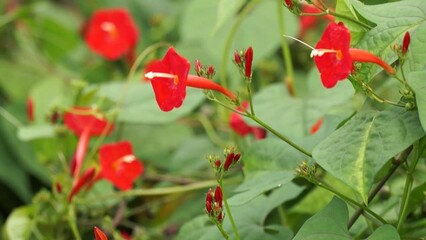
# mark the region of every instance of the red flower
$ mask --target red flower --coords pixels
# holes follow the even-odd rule
[[[105,234],[102,230],[95,226],[94,228],[94,232],[95,238],[97,240],[108,240],[107,236]]]
[[[251,126],[246,123],[241,115],[235,112],[232,112],[229,123],[232,130],[233,130],[239,135],[243,137],[249,134],[253,134],[254,135],[256,139],[261,139],[265,138],[266,134],[266,132],[263,128],[255,126]],[[246,101],[242,103],[242,106],[247,109],[249,105],[250,104]],[[242,111],[242,109],[241,108],[237,108],[237,110]]]
[[[100,114],[97,110],[87,107],[74,107],[67,111],[64,115],[64,122],[67,127],[77,135],[79,136],[79,139],[75,155],[71,165],[72,166],[71,171],[75,181],[77,180],[82,164],[84,157],[86,153],[89,140],[91,136],[98,136],[105,132],[105,134],[109,134],[113,129],[113,125],[104,119],[103,115]]]
[[[118,188],[122,190],[127,190],[131,189],[134,181],[142,174],[144,169],[143,165],[133,154],[132,146],[130,142],[125,141],[117,143],[109,144],[105,144],[99,148],[99,155],[101,164],[102,172],[103,177],[110,181],[112,183]]]
[[[111,9],[102,9],[95,12],[92,16],[89,22],[85,28],[85,40],[91,50],[109,60],[115,60],[119,58],[124,54],[127,54],[132,52],[138,40],[139,36],[138,30],[131,16],[126,9],[119,8],[115,8]]]
[[[321,75],[321,79],[323,84],[327,89],[335,86],[339,80],[343,80],[347,78],[351,72],[353,63],[354,61],[363,62],[369,62],[377,64],[384,68],[389,74],[395,74],[395,69],[373,54],[361,49],[354,49],[350,48],[350,31],[340,22],[338,23],[330,23],[325,30],[320,40],[317,44],[315,48],[311,53],[311,57],[314,57],[316,65]]]
[[[208,79],[193,75],[189,75],[190,63],[189,61],[177,53],[173,47],[170,47],[162,60],[156,60],[148,64],[145,71],[145,78],[151,81],[157,103],[162,111],[170,111],[174,108],[177,108],[181,106],[186,96],[186,86],[204,89],[208,89],[218,91],[230,98],[231,100],[235,100],[236,98],[230,91],[222,87],[216,83]]]

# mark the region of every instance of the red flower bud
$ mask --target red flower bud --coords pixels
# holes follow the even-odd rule
[[[253,51],[252,47],[250,47],[246,50],[245,55],[245,76],[248,78],[250,78],[252,73],[252,67],[253,55]]]
[[[223,214],[221,211],[217,217],[218,222],[222,222],[223,218]]]
[[[58,193],[62,193],[62,186],[60,182],[56,182],[55,185],[56,190]]]
[[[196,58],[195,65],[195,70],[197,75],[200,76],[201,76],[202,65],[201,64],[199,60],[197,59]]]
[[[210,78],[212,78],[214,76],[215,72],[215,70],[213,66],[211,64],[208,68],[207,72],[207,76]]]
[[[234,62],[238,65],[240,65],[242,62],[241,57],[238,51],[235,51],[234,54]]]
[[[27,108],[27,117],[29,121],[29,122],[33,122],[34,120],[34,106],[33,101],[31,97],[27,98],[26,104]]]
[[[293,9],[293,5],[292,0],[284,0],[284,5],[290,9]]]
[[[323,122],[323,119],[322,118],[318,119],[318,120],[314,125],[313,124],[310,130],[310,132],[312,135],[316,133],[319,129],[321,126]]]
[[[212,204],[213,200],[212,196],[213,192],[211,188],[210,188],[206,196],[206,210],[208,214],[211,214],[212,210]]]
[[[229,169],[230,166],[233,162],[234,157],[234,153],[229,153],[226,158],[224,165],[224,169],[225,171]]]
[[[238,162],[241,156],[241,155],[239,152],[237,155],[236,153],[233,159],[233,162],[236,163]]]
[[[95,238],[97,240],[108,240],[108,239],[105,234],[102,230],[95,226],[94,228],[94,232]]]
[[[214,162],[214,163],[217,168],[219,168],[221,164],[221,161],[219,159]]]
[[[410,42],[410,35],[408,31],[407,31],[404,36],[403,40],[402,49],[402,54],[405,55],[407,53]]]
[[[217,203],[219,207],[222,207],[222,203],[223,197],[222,190],[220,186],[217,186],[215,190],[214,198],[216,203]]]

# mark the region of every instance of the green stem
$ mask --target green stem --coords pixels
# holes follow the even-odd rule
[[[388,223],[383,218],[374,212],[364,205],[359,203],[352,199],[340,193],[329,186],[320,182],[314,182],[316,181],[312,182],[317,185],[317,186],[327,190],[333,193],[341,198],[347,202],[358,207],[364,209],[362,210],[368,213],[373,217],[382,223],[384,224]]]
[[[399,107],[401,107],[405,108],[405,105],[404,105],[390,101],[381,97],[376,93],[375,94],[374,90],[363,81],[356,78],[352,76],[348,76],[348,80],[349,79],[358,83],[362,86],[367,96],[376,101],[380,103],[384,103]]]
[[[281,38],[281,47],[282,53],[284,60],[287,78],[286,76],[286,85],[291,87],[295,84],[293,84],[294,80],[294,73],[292,60],[291,55],[291,53],[288,42],[285,38]],[[278,15],[280,31],[281,36],[285,36],[286,34],[286,30],[284,20],[284,15],[282,9],[282,0],[277,0],[278,5],[277,10],[278,8]],[[287,89],[290,95],[294,95],[294,89],[290,89],[288,86]]]
[[[79,240],[81,240],[81,237],[77,228],[76,222],[76,218],[75,213],[74,204],[70,204],[68,210],[68,217],[67,219],[72,232],[74,236],[74,239]]]
[[[419,144],[417,141],[413,146],[414,152],[413,160],[408,170],[401,202],[400,210],[397,225],[397,230],[399,231],[401,227],[405,220],[408,213],[407,211],[410,198],[410,194],[413,186],[413,174],[415,170],[419,160],[420,159]]]
[[[412,150],[412,146],[403,151],[400,156],[396,159],[393,160],[393,163],[387,174],[385,176],[376,186],[369,194],[368,198],[367,203],[370,203],[375,197],[379,192],[385,184],[396,171],[401,164],[406,161],[406,160],[408,156]],[[353,214],[348,223],[348,229],[350,229],[359,217],[360,217],[364,210],[363,208],[358,208],[354,214]]]
[[[250,114],[254,116],[255,114],[254,110],[253,101],[251,86],[251,78],[250,81],[247,81],[247,90],[249,102],[250,110]]]
[[[286,137],[272,128],[254,115],[248,115],[246,116],[253,120],[266,129],[272,133],[279,138],[287,143],[300,152],[309,157],[312,157],[312,154]]]
[[[23,126],[23,124],[15,117],[11,114],[4,108],[1,105],[0,107],[0,115],[7,121],[16,128]]]
[[[228,204],[227,199],[223,190],[222,182],[219,182],[219,184],[222,189],[223,200],[225,205],[225,208],[231,224],[233,231],[235,235],[235,239],[237,240],[241,239],[240,238],[237,227],[236,227],[232,214],[230,210],[230,208]]]

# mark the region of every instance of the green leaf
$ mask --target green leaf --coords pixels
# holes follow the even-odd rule
[[[375,232],[366,239],[369,240],[384,240],[382,239],[391,240],[400,240],[400,237],[397,230],[391,225],[384,225],[373,231]]]
[[[358,1],[350,0],[354,7],[363,17],[377,24],[375,28],[365,34],[364,36],[356,46],[358,48],[365,49],[380,57],[386,62],[391,63],[398,59],[392,47],[396,44],[401,46],[403,37],[408,30],[411,35],[411,41],[410,50],[408,56],[408,61],[411,71],[424,69],[426,62],[425,54],[423,50],[424,46],[423,42],[426,37],[426,6],[423,0],[414,0],[402,1],[377,5],[364,5]],[[372,78],[381,70],[377,65],[366,63],[362,67],[357,74],[363,79],[368,82]]]
[[[155,99],[155,96],[151,84],[132,83],[124,93],[126,88],[125,83],[109,83],[101,86],[98,94],[115,102],[120,101],[121,97],[125,96],[124,100],[119,113],[118,121],[133,123],[142,123],[151,124],[168,123],[176,120],[188,114],[202,102],[205,98],[202,90],[199,89],[187,88],[187,95],[181,107],[169,112],[164,112],[160,110]]]
[[[258,239],[279,240],[291,239],[293,235],[291,230],[277,224],[265,225],[266,218],[271,211],[284,202],[292,199],[300,194],[302,189],[294,184],[289,184],[274,191],[267,196],[261,195],[250,201],[246,204],[232,207],[231,209],[233,217],[239,231],[240,239],[256,240]],[[196,239],[209,240],[222,239],[222,237],[215,225],[213,225],[206,215],[197,217],[183,225],[176,239],[194,240]],[[225,217],[223,225],[226,232],[230,235],[230,239],[235,239],[228,217],[225,214]]]
[[[273,128],[291,139],[299,138],[308,135],[311,127],[315,123],[326,114],[330,114],[341,115],[346,117],[352,113],[353,107],[349,100],[352,98],[354,91],[349,81],[340,81],[337,86],[331,89],[324,88],[321,83],[318,71],[314,69],[310,71],[307,80],[307,86],[298,93],[297,97],[292,97],[288,95],[284,85],[281,83],[270,85],[264,88],[254,96],[254,106],[256,115]]]
[[[235,0],[231,1],[225,0],[219,0],[219,2],[217,12],[217,19],[215,25],[212,32],[213,33],[212,35],[225,24],[227,20],[229,20],[232,16],[236,14],[241,7],[246,1],[247,0]]]
[[[25,206],[18,208],[14,209],[7,219],[5,225],[5,232],[7,239],[14,240],[25,240],[30,239],[31,232],[32,228],[32,216],[34,213],[34,208],[30,206]]]
[[[351,44],[356,44],[362,37],[367,30],[363,27],[358,24],[355,23],[344,18],[336,17],[336,21],[339,22],[339,21],[344,23],[346,27],[350,30],[351,34]],[[351,4],[349,0],[337,0],[336,3],[336,7],[335,12],[350,18],[353,19],[360,21],[360,20],[356,14],[354,9]]]
[[[23,141],[28,141],[40,138],[53,138],[55,135],[55,131],[52,125],[48,125],[46,124],[44,125],[37,125],[25,126],[18,128],[18,138]]]
[[[348,219],[348,210],[346,204],[340,199],[335,197],[325,208],[306,221],[299,231],[293,239],[294,240],[308,239],[323,240],[333,240],[352,239],[350,236],[346,226]]]
[[[351,187],[362,196],[363,199],[366,203],[368,193],[372,186],[376,174],[385,164],[389,159],[405,149],[425,134],[421,127],[416,111],[408,111],[398,107],[389,107],[388,109],[381,111],[366,109],[360,112],[343,126],[337,130],[322,142],[316,146],[313,152],[313,157],[325,170]]]
[[[416,98],[416,103],[420,120],[424,130],[425,128],[426,130],[426,71],[422,71],[418,72],[413,72],[409,74],[408,75],[408,83],[413,90],[415,94]]]

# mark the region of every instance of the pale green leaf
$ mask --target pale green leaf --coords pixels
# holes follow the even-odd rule
[[[121,97],[124,96],[124,100],[121,107],[118,118],[118,121],[133,123],[140,123],[153,124],[166,123],[171,122],[188,114],[202,102],[205,98],[203,91],[199,89],[187,88],[187,94],[182,106],[169,112],[164,112],[160,110],[155,99],[155,96],[151,84],[133,83],[127,89],[124,83],[109,83],[102,86],[98,94],[115,102],[120,101]]]
[[[416,103],[420,120],[424,130],[425,128],[426,130],[426,71],[423,71],[419,72],[413,72],[408,75],[408,83],[415,93],[416,95]]]
[[[372,186],[375,176],[388,160],[405,149],[425,134],[421,127],[417,112],[413,111],[408,111],[398,107],[389,107],[386,111],[381,111],[366,109],[360,112],[343,126],[337,130],[322,142],[316,146],[313,152],[313,157],[325,170],[351,187],[364,198],[363,199],[366,203],[368,193]]]

